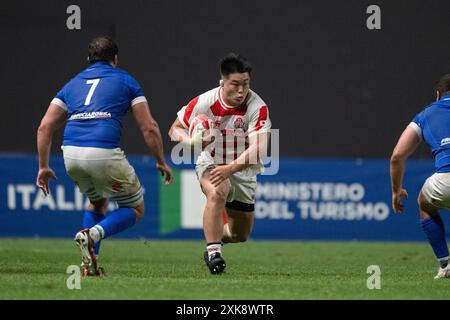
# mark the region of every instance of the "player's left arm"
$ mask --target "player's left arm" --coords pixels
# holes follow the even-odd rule
[[[404,197],[408,197],[407,191],[402,186],[405,167],[405,162],[409,157],[417,148],[422,140],[417,131],[409,125],[404,131],[395,147],[390,160],[390,171],[392,191],[392,205],[395,212],[399,213],[403,212],[404,207],[400,200]]]
[[[45,196],[49,194],[49,187],[48,182],[50,178],[55,179],[57,178],[54,172],[49,166],[49,160],[52,141],[53,133],[64,125],[67,118],[67,112],[65,109],[54,103],[50,103],[46,113],[42,119],[39,127],[37,131],[37,145],[39,161],[39,169],[36,181],[36,185],[43,191]]]
[[[268,148],[268,142],[270,138],[270,132],[265,132],[263,133],[255,134],[249,137],[249,147],[237,158],[228,164],[215,167],[211,172],[211,183],[216,186],[220,185],[220,183],[236,172],[244,170],[250,166],[259,162],[262,155],[266,155]]]
[[[230,163],[230,166],[232,174],[245,169],[254,164],[259,164],[262,155],[267,155],[268,146],[268,142],[270,137],[270,132],[262,132],[250,136],[249,139],[250,143],[248,148],[236,159]]]

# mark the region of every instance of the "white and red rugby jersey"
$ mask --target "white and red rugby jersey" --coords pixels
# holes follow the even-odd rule
[[[217,87],[194,98],[178,112],[178,118],[185,128],[188,129],[192,120],[196,116],[200,114],[205,114],[208,118],[212,120],[213,128],[220,130],[222,138],[221,142],[215,144],[212,154],[214,163],[218,164],[229,163],[238,157],[248,146],[248,137],[256,134],[269,132],[271,127],[268,109],[264,101],[254,92],[251,89],[246,100],[240,107],[230,107],[222,100],[222,91],[221,87]],[[205,159],[205,152],[202,152],[198,160]],[[211,160],[210,155],[207,158]]]

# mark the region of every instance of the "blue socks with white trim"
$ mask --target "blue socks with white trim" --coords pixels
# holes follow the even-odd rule
[[[422,229],[426,235],[435,255],[441,264],[441,268],[445,268],[447,266],[449,258],[449,253],[446,240],[444,224],[440,216],[438,214],[436,217],[423,219],[420,220],[421,225]]]
[[[85,210],[83,220],[83,227],[84,229],[88,228],[88,229],[94,226],[99,223],[103,220],[105,219],[105,215],[99,212],[89,211],[91,210]],[[98,255],[101,241],[98,241],[95,246],[94,248],[95,250],[95,254]]]
[[[126,207],[122,207],[115,210],[107,214],[106,218],[99,223],[94,226],[99,230],[101,239],[106,238],[123,231],[133,226],[136,222],[136,215],[134,210]]]

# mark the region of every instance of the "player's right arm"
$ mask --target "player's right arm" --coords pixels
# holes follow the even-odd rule
[[[407,127],[402,134],[392,154],[390,161],[390,169],[392,192],[392,206],[395,212],[399,213],[403,212],[404,207],[400,200],[404,197],[408,197],[407,191],[402,186],[405,167],[405,163],[411,154],[415,151],[422,140],[413,124]]]
[[[187,105],[184,106],[178,111],[176,119],[169,130],[169,136],[172,141],[181,143],[185,145],[192,145],[192,142],[188,134],[188,130],[190,125],[190,121],[194,118],[197,112],[198,106],[198,102],[201,96],[198,96],[190,101]]]
[[[56,179],[56,176],[54,172],[49,166],[49,160],[52,141],[53,133],[64,125],[67,117],[67,111],[62,106],[58,105],[63,103],[58,101],[59,104],[51,102],[46,113],[42,119],[39,127],[37,131],[37,145],[39,161],[39,169],[35,184],[43,191],[45,196],[49,194],[49,185],[48,183],[49,179]]]
[[[200,136],[203,138],[198,138],[198,141],[197,141],[189,136],[188,131],[181,121],[177,117],[169,130],[169,136],[173,142],[177,142],[183,144],[187,146],[193,146],[200,145],[200,141],[203,149],[214,141],[214,136],[209,137]]]
[[[165,175],[165,183],[170,184],[173,180],[173,176],[172,171],[170,167],[166,162],[164,157],[162,140],[160,130],[157,122],[152,116],[147,102],[140,102],[132,106],[132,112],[135,119],[143,135],[145,141],[148,147],[149,147],[157,162],[157,167],[161,172],[162,175]]]
[[[176,120],[173,123],[170,129],[168,134],[172,141],[184,144],[184,145],[191,146],[197,145],[201,141],[195,141],[189,136],[188,131],[190,125],[192,120],[199,114],[204,112],[205,107],[209,106],[208,101],[211,97],[210,91],[208,93],[198,96],[190,101],[186,106],[182,107],[180,111],[178,111]],[[207,141],[202,141],[202,146],[203,148],[207,145],[213,141],[209,140]]]
[[[188,134],[188,132],[184,125],[182,124],[178,118],[176,118],[169,130],[169,137],[170,137],[172,141],[181,143],[187,145],[191,145],[192,143],[191,139]]]

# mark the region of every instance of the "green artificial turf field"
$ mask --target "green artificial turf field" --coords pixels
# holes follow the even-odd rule
[[[68,290],[66,282],[70,275],[66,273],[68,265],[80,265],[79,251],[72,240],[52,239],[0,239],[0,299],[171,299],[190,300],[205,299],[209,300],[224,299],[315,299],[450,299],[450,279],[438,280],[433,279],[437,269],[437,263],[427,243],[320,242],[282,241],[250,241],[246,243],[225,245],[222,251],[227,263],[226,273],[218,276],[210,274],[202,260],[204,243],[200,241],[107,240],[102,243],[100,264],[106,269],[108,276],[103,278],[81,278],[81,289]],[[371,265],[379,265],[381,272],[381,289],[369,290],[366,285],[369,275],[366,268]]]

